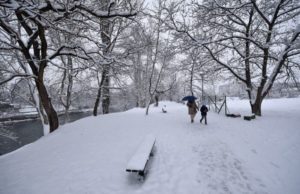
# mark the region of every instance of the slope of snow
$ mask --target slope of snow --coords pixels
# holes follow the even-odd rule
[[[136,108],[126,112],[85,118],[63,126],[53,133],[46,136],[37,141],[9,154],[0,157],[0,194],[61,194],[97,194],[101,193],[106,194],[195,194],[260,193],[279,194],[283,193],[296,194],[300,192],[300,109],[300,98],[292,99],[266,100],[263,106],[263,117],[252,121],[245,121],[240,118],[228,118],[210,111],[208,115],[208,125],[199,124],[200,114],[197,114],[195,123],[190,123],[185,105],[169,102],[161,102],[158,108],[151,107],[149,116],[145,116],[145,110]],[[149,165],[150,170],[144,182],[139,182],[134,174],[125,171],[128,162],[145,136],[150,133],[156,137],[155,151],[154,156]],[[230,111],[244,113],[250,108],[247,101],[232,100],[228,102]],[[167,106],[168,114],[160,113],[163,105]]]

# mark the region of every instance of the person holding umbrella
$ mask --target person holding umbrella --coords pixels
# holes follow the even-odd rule
[[[191,119],[191,123],[195,122],[194,121],[195,115],[196,117],[197,112],[199,109],[195,102],[195,98],[196,100],[197,98],[193,96],[187,96],[182,99],[183,101],[187,100],[189,102],[187,103],[188,109],[188,114],[190,115]]]
[[[191,123],[195,122],[194,121],[195,115],[196,117],[197,112],[199,109],[195,102],[196,101],[188,101],[187,105],[188,107],[188,114],[190,115],[191,119]]]

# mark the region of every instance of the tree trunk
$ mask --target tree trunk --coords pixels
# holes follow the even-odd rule
[[[28,80],[28,84],[32,100],[35,105],[36,110],[41,120],[43,128],[43,135],[45,135],[49,133],[49,130],[47,126],[48,124],[48,119],[46,114],[41,103],[40,97],[37,90],[34,88],[36,88],[32,82],[32,80]]]
[[[66,68],[64,71],[61,88],[61,96],[60,98],[61,102],[65,109],[65,122],[68,122],[69,120],[69,111],[71,104],[72,93],[73,83],[73,62],[71,56],[67,56],[67,63],[65,63],[63,58],[62,56],[62,60]],[[65,84],[67,84],[66,93],[66,95],[64,95],[65,91]]]
[[[110,64],[105,64],[103,68],[102,76],[104,81],[103,80],[102,95],[102,106],[103,114],[107,114],[109,113],[110,99],[110,88],[109,90],[110,84],[110,72],[111,68]],[[101,19],[101,27],[100,25],[101,31],[101,38],[102,42],[106,45],[105,51],[104,49],[103,54],[105,56],[108,56],[111,52],[111,30],[112,26],[111,25],[111,21],[108,19]],[[109,0],[102,0],[102,2],[104,5],[104,10],[105,10],[109,9],[108,4],[109,6]]]
[[[255,102],[254,103],[253,105],[251,102],[251,107],[252,113],[258,116],[262,116],[261,111],[262,98],[261,97],[257,97]]]
[[[155,105],[153,106],[158,107],[159,103],[159,96],[157,95],[155,95]]]
[[[150,114],[149,113],[149,110],[152,99],[152,96],[151,96],[147,104],[146,109],[146,115]]]
[[[100,88],[99,86],[97,95],[96,100],[94,105],[93,114],[95,116],[97,116],[99,104],[101,95],[101,86]]]
[[[32,69],[38,77],[35,80],[36,86],[39,93],[41,102],[46,113],[48,118],[49,125],[49,129],[50,133],[57,129],[59,127],[59,123],[57,114],[51,103],[51,99],[49,96],[46,88],[43,81],[45,68],[47,67],[47,51],[48,49],[46,36],[45,29],[43,26],[38,26],[38,35],[40,39],[40,46],[36,45],[34,48],[34,53],[38,60],[40,58],[38,71],[35,72],[34,69]]]
[[[100,83],[98,82],[99,84],[98,92],[97,95],[93,111],[93,115],[96,116],[97,116],[99,104],[100,102],[101,94],[104,78],[102,75]],[[97,74],[97,77],[98,81],[99,81],[99,78]]]
[[[50,133],[57,129],[59,125],[58,118],[57,114],[53,107],[51,102],[51,98],[49,98],[48,93],[44,84],[42,80],[40,79],[38,79],[35,81],[37,89],[38,90],[41,101],[42,104],[45,111],[47,115],[48,120],[50,129]]]
[[[68,83],[67,90],[66,103],[65,112],[66,122],[69,122],[69,111],[72,101],[71,102],[72,97],[73,81],[73,62],[71,56],[68,56],[67,58],[68,62],[67,60],[68,68]]]
[[[107,70],[108,71],[104,70],[102,76],[103,81],[102,94],[103,92],[102,99],[102,108],[103,114],[107,114],[109,113],[110,99],[110,89],[109,91],[110,81],[109,72],[110,66],[108,66],[104,68],[107,68]]]
[[[194,72],[195,62],[193,58],[192,60],[192,65],[190,79],[190,92],[192,96],[194,96],[193,89],[193,84],[194,76]],[[203,79],[202,82],[203,84]]]
[[[139,51],[138,50],[137,57],[135,64],[134,75],[134,79],[135,91],[134,89],[136,96],[136,107],[143,107],[145,103],[142,103],[143,96],[143,86],[144,82],[142,82],[142,71],[141,52]]]

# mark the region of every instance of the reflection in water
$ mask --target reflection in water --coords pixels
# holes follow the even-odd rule
[[[43,134],[43,130],[42,125],[40,120],[31,120],[27,121],[17,122],[14,123],[6,124],[2,127],[9,131],[13,134],[18,137],[17,139],[4,137],[5,136],[0,136],[0,155],[2,155],[15,150],[25,145],[33,142],[40,138]],[[91,115],[91,112],[84,112],[82,113],[71,113],[70,116],[70,121],[68,122],[72,122],[77,120]],[[60,125],[63,125],[65,122],[64,116],[60,116],[59,121]]]

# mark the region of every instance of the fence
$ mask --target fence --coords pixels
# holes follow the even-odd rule
[[[206,103],[209,107],[209,109],[212,109],[219,114],[224,108],[224,112],[226,116],[228,113],[228,108],[227,103],[226,96],[218,96],[214,95],[216,96],[205,96],[204,99],[200,100],[203,102],[207,102]]]

